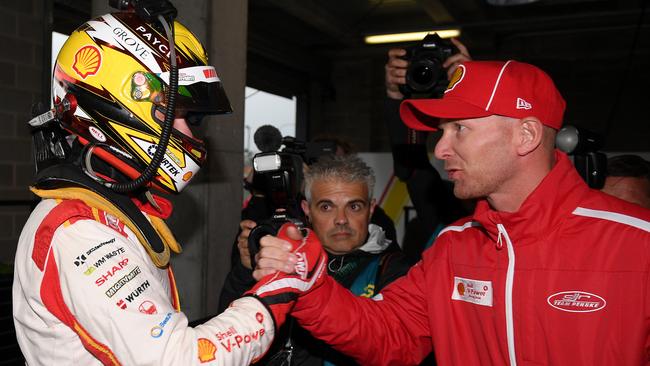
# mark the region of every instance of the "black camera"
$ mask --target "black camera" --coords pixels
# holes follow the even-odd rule
[[[446,59],[458,51],[456,47],[449,40],[445,40],[434,33],[426,36],[419,45],[406,48],[407,53],[403,58],[409,62],[406,74],[406,84],[399,86],[400,92],[407,98],[441,98],[449,82],[445,70],[442,65]]]
[[[292,222],[301,229],[305,221],[304,214],[301,209],[300,204],[302,197],[301,189],[303,181],[303,163],[309,165],[317,161],[319,157],[326,155],[333,155],[336,151],[336,144],[332,142],[305,142],[289,136],[282,137],[279,131],[274,127],[266,125],[259,128],[255,133],[254,140],[262,152],[255,155],[253,159],[254,174],[251,189],[255,193],[263,195],[267,206],[271,212],[270,217],[259,222],[249,235],[248,244],[253,268],[255,264],[254,256],[259,251],[259,240],[266,235],[275,235],[281,226],[287,222]]]

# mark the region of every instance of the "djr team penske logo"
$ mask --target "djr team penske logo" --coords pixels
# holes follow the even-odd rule
[[[604,309],[606,305],[606,300],[599,296],[591,293],[580,291],[565,291],[550,295],[547,299],[549,305],[559,310],[569,312],[578,312],[582,313],[587,312],[593,312]]]

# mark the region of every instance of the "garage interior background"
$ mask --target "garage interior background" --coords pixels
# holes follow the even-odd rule
[[[650,152],[650,119],[647,109],[650,102],[650,0],[541,0],[517,6],[494,6],[484,0],[220,0],[176,0],[180,19],[202,39],[223,82],[236,113],[218,117],[202,128],[210,145],[210,164],[201,175],[201,181],[176,201],[177,210],[170,223],[178,238],[185,246],[185,253],[174,260],[184,310],[192,320],[214,313],[218,294],[229,265],[229,255],[239,219],[242,167],[244,85],[288,97],[297,96],[297,136],[306,139],[325,133],[344,136],[361,152],[389,152],[388,136],[382,120],[386,51],[394,45],[365,45],[362,39],[365,35],[460,27],[462,40],[476,59],[516,59],[536,64],[552,75],[568,104],[565,121],[605,135],[605,151]],[[50,31],[69,33],[89,17],[108,12],[107,0],[25,0],[0,2],[0,211],[0,316],[0,339],[13,338],[11,318],[11,266],[18,236],[35,200],[28,190],[33,171],[29,132],[26,126],[32,103],[47,100],[49,93]],[[13,349],[9,342],[0,342],[0,355]]]

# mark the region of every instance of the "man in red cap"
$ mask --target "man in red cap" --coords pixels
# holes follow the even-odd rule
[[[447,226],[408,274],[371,299],[358,299],[328,277],[319,288],[299,298],[292,315],[316,336],[365,365],[417,365],[433,348],[439,365],[637,365],[650,363],[650,211],[587,187],[564,154],[554,148],[554,136],[561,125],[565,103],[549,76],[535,66],[514,61],[500,62],[467,62],[458,66],[442,99],[405,100],[400,107],[401,118],[412,129],[443,132],[435,150],[436,157],[443,160],[457,197],[478,199],[474,214]],[[284,240],[269,240],[261,254],[268,259],[258,275],[281,267],[291,255],[278,249]]]

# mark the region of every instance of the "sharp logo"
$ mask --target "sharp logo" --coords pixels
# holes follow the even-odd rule
[[[127,296],[125,298],[129,303],[133,302],[133,301],[150,287],[150,284],[148,280],[144,282],[133,291]]]
[[[550,295],[547,299],[547,303],[552,307],[559,310],[567,312],[580,313],[593,312],[601,310],[606,307],[607,303],[605,299],[595,294],[581,291],[565,291]]]
[[[115,273],[125,268],[128,264],[128,258],[125,258],[119,262],[110,269],[104,274],[101,277],[97,278],[95,282],[98,287],[103,285],[104,283],[115,275]]]
[[[134,278],[141,273],[141,270],[137,267],[134,269],[126,275],[121,278],[114,284],[105,292],[106,296],[110,298],[111,297],[115,295],[123,286]]]

